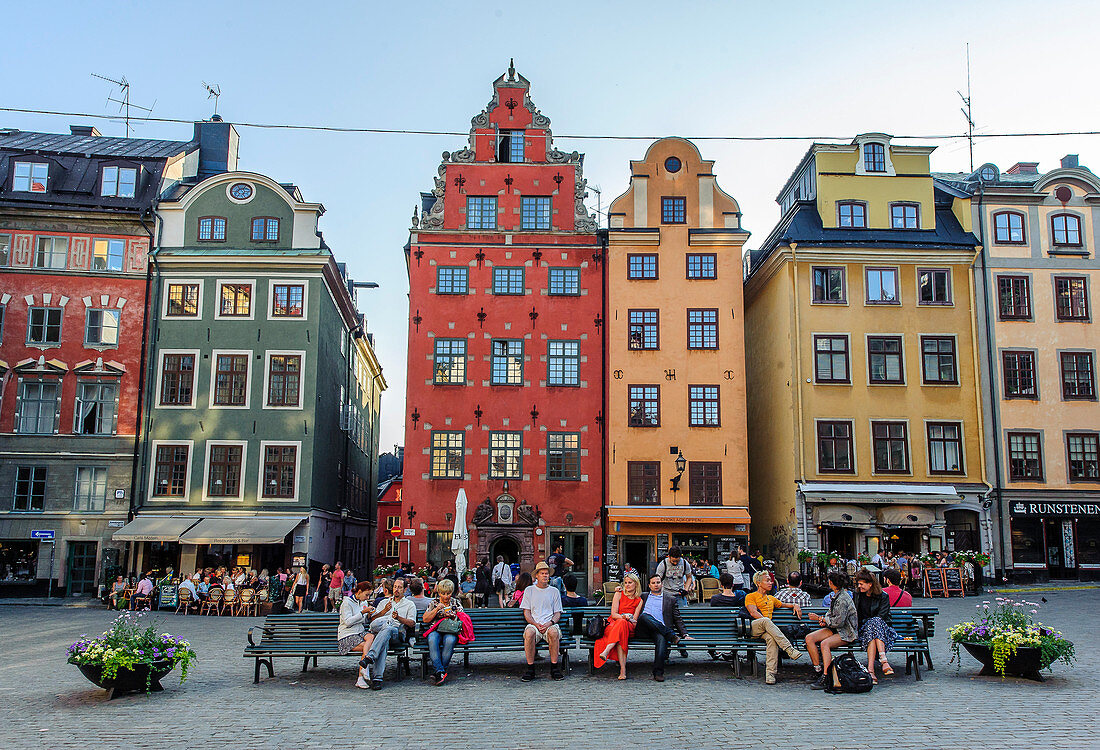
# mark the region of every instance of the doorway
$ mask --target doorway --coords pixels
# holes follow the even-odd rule
[[[551,533],[549,549],[552,551],[559,543],[563,548],[563,554],[574,562],[570,570],[577,578],[577,593],[586,597],[588,593],[588,533],[581,533],[570,532],[566,533]]]
[[[1075,550],[1075,535],[1074,522],[1069,519],[1048,519],[1045,522],[1046,561],[1050,578],[1075,578],[1077,565]]]
[[[838,553],[846,560],[855,559],[857,547],[857,540],[860,534],[858,529],[827,525],[822,528],[823,540],[823,550]]]
[[[69,542],[68,590],[68,594],[74,596],[82,596],[96,593],[95,574],[97,551],[97,542]]]
[[[652,541],[646,537],[641,539],[620,539],[621,556],[623,571],[627,563],[638,573],[643,585],[643,590],[646,590],[646,579],[651,572],[652,548]]]
[[[520,563],[520,551],[518,542],[510,536],[502,536],[492,542],[489,549],[490,559],[495,566],[497,556],[502,556],[507,563],[511,564],[516,563]]]

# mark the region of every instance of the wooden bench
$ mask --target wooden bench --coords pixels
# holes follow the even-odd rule
[[[469,668],[469,657],[471,653],[524,652],[524,631],[527,625],[523,610],[516,608],[483,608],[464,610],[471,620],[474,632],[474,641],[466,644],[455,643],[455,653],[462,651],[464,668]],[[565,611],[558,624],[562,632],[559,660],[564,670],[569,670],[569,650],[576,644],[569,621],[570,613],[582,608],[575,608]],[[426,639],[421,638],[416,641],[415,649],[421,660],[421,677],[427,677],[430,669],[430,656]],[[537,646],[536,652],[548,645],[540,641]],[[427,630],[431,624],[422,627]]]
[[[244,658],[255,658],[255,670],[254,683],[259,683],[261,665],[266,666],[269,677],[273,677],[273,658],[278,657],[303,658],[302,672],[307,671],[311,659],[315,668],[319,657],[355,657],[357,661],[363,657],[355,650],[345,655],[339,654],[337,633],[339,622],[339,613],[304,613],[292,614],[267,615],[263,625],[249,628]],[[408,644],[391,639],[388,653],[396,657],[398,680],[402,679],[402,668],[406,674],[411,674]],[[260,634],[259,643],[254,638],[254,630]]]

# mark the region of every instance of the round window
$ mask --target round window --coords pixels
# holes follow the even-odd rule
[[[681,161],[676,156],[671,156],[666,159],[664,163],[666,170],[670,173],[676,173],[681,169],[682,165]]]
[[[230,190],[230,194],[234,199],[241,200],[247,200],[253,195],[253,188],[247,183],[240,182],[233,185]]]
[[[1054,191],[1055,198],[1063,203],[1067,203],[1072,197],[1072,190],[1068,187],[1064,185],[1057,187]]]
[[[996,169],[990,166],[986,166],[981,169],[980,174],[980,178],[982,181],[989,182],[996,180],[997,174]]]

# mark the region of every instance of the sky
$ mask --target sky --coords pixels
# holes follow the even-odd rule
[[[630,159],[642,159],[649,140],[582,140],[568,135],[693,136],[807,136],[806,140],[753,142],[697,141],[724,190],[739,201],[751,248],[759,245],[779,217],[774,198],[813,139],[850,138],[865,131],[910,136],[964,132],[958,90],[966,91],[966,44],[970,45],[973,114],[978,133],[1090,131],[1100,122],[1100,104],[1088,83],[1100,6],[1084,2],[777,3],[608,1],[355,3],[223,2],[153,3],[57,1],[7,4],[5,27],[41,32],[8,34],[0,48],[0,106],[107,115],[118,111],[105,101],[112,87],[90,74],[128,78],[133,103],[153,106],[155,116],[196,121],[213,112],[203,81],[221,86],[219,112],[227,121],[466,132],[511,59],[531,84],[532,101],[551,119],[557,148],[584,152],[591,207],[606,206],[627,187]],[[240,167],[299,185],[305,199],[325,204],[321,225],[326,241],[355,278],[381,285],[358,293],[389,387],[382,401],[382,451],[403,442],[408,283],[403,250],[419,192],[430,189],[442,151],[464,147],[464,137],[351,134],[240,127]],[[1100,172],[1100,136],[978,139],[974,167],[989,161],[1004,169],[1019,161],[1037,161],[1047,171],[1069,152]],[[96,124],[105,135],[124,135],[123,123],[0,111],[0,127],[67,133],[69,124]],[[966,142],[902,140],[939,146],[931,159],[935,171],[969,171]],[[135,137],[188,140],[193,129],[188,124],[140,123]]]

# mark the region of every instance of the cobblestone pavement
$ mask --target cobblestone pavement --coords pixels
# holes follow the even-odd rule
[[[934,648],[935,668],[918,684],[901,669],[866,696],[831,696],[808,689],[811,672],[806,664],[783,667],[778,686],[764,686],[762,679],[734,679],[728,664],[673,658],[664,685],[650,681],[648,661],[632,661],[628,682],[615,682],[613,668],[590,678],[581,663],[562,683],[543,678],[530,684],[520,682],[521,654],[475,656],[468,671],[455,659],[452,683],[436,689],[416,677],[388,683],[381,693],[356,690],[352,659],[321,659],[319,668],[303,674],[292,659],[276,660],[276,677],[252,685],[252,662],[242,658],[246,629],[261,620],[162,615],[163,629],[190,639],[201,656],[184,686],[168,676],[163,694],[125,696],[110,702],[65,661],[65,647],[83,633],[100,633],[113,614],[89,609],[0,605],[0,748],[137,747],[297,748],[342,746],[350,748],[601,748],[626,745],[647,748],[893,748],[1098,748],[1100,733],[1095,720],[1100,690],[1100,656],[1094,646],[1100,633],[1100,590],[1024,594],[1025,599],[1048,598],[1040,615],[1078,643],[1079,664],[1072,670],[1059,665],[1043,684],[976,676],[978,665],[965,654],[961,672],[951,665],[947,626],[972,615],[976,598],[941,600]]]

